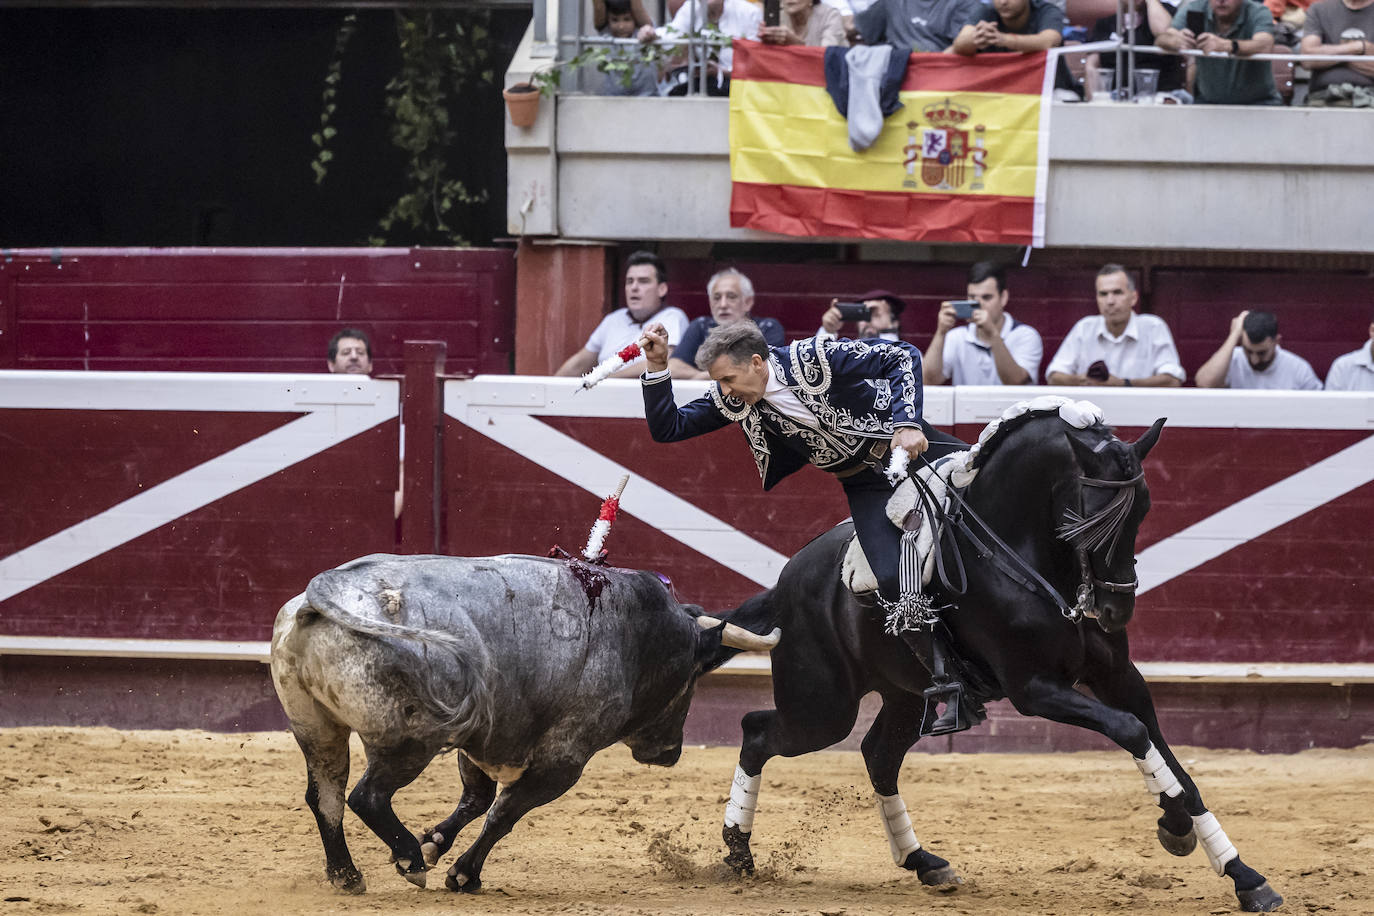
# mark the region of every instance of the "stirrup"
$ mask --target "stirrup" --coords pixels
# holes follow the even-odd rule
[[[963,684],[956,681],[947,681],[943,683],[933,684],[923,692],[925,702],[920,731],[921,736],[939,736],[969,729],[980,723],[987,716],[982,706],[965,699]],[[937,717],[938,705],[942,701],[945,705],[945,711]]]

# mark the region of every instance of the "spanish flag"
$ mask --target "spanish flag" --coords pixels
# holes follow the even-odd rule
[[[860,153],[849,148],[847,124],[825,89],[824,48],[774,46],[736,39],[730,94],[731,225],[796,236],[877,238],[915,241],[1042,245],[1047,152],[1042,148],[1042,96],[1046,86],[1046,54],[912,54],[900,92],[902,107],[887,118],[875,143]]]

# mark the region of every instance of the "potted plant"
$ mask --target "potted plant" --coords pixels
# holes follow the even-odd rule
[[[551,96],[559,89],[564,73],[575,73],[586,66],[615,78],[628,87],[631,82],[636,64],[646,64],[657,67],[665,53],[657,43],[642,44],[629,52],[622,46],[587,46],[569,60],[554,63],[533,73],[525,80],[514,84],[502,91],[512,123],[518,127],[531,127],[536,119],[541,96]]]

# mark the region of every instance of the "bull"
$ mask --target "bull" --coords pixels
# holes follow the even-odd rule
[[[484,558],[371,555],[318,575],[277,613],[271,647],[272,681],[307,764],[307,797],[325,848],[327,879],[342,892],[362,893],[366,885],[348,850],[342,827],[351,732],[361,736],[368,767],[347,798],[349,808],[390,847],[397,872],[419,887],[465,825],[486,813],[480,835],[447,872],[447,888],[475,893],[490,849],[528,812],[559,797],[577,782],[593,753],[621,741],[640,763],[672,766],[681,754],[684,722],[697,679],[742,649],[772,647],[779,634],[761,637],[677,601],[655,574],[513,555]],[[456,749],[463,791],[457,810],[440,824],[414,835],[392,809],[392,795],[415,779],[437,754]]]

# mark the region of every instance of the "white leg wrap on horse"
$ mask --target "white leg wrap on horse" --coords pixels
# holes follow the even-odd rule
[[[911,853],[921,848],[920,844],[915,835],[903,799],[898,795],[886,796],[875,794],[878,810],[888,840],[891,853],[895,864],[902,865]]]
[[[1219,824],[1214,814],[1209,811],[1200,816],[1192,816],[1195,834],[1200,841],[1209,862],[1219,876],[1224,874],[1224,867],[1230,861],[1238,857],[1238,852]]]
[[[757,805],[761,775],[749,776],[737,765],[725,814],[725,826],[736,827],[745,834],[751,832]]]
[[[1151,742],[1144,759],[1133,758],[1145,780],[1147,791],[1156,795],[1163,794],[1174,798],[1183,792],[1183,788],[1155,746]]]

